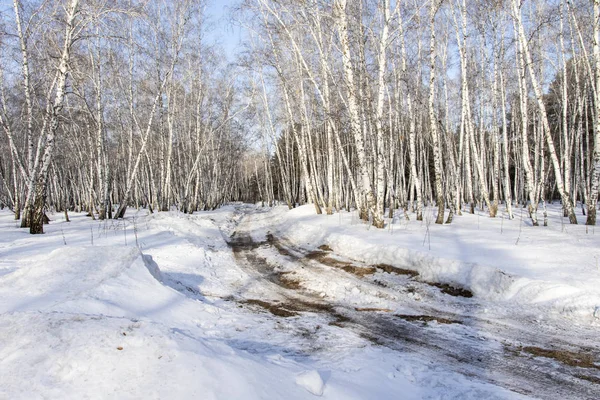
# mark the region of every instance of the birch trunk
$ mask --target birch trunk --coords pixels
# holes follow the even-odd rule
[[[30,174],[30,181],[28,194],[26,202],[30,206],[29,211],[31,219],[30,224],[30,234],[43,234],[44,210],[46,199],[46,189],[48,178],[48,171],[50,166],[55,145],[55,137],[59,124],[59,117],[64,103],[67,77],[69,72],[69,63],[76,25],[75,22],[78,12],[79,0],[71,0],[66,9],[66,21],[65,36],[58,68],[55,78],[56,93],[52,103],[48,103],[41,134],[44,138],[43,145],[39,145],[33,169],[34,173]],[[42,146],[45,150],[41,156]]]
[[[593,54],[595,67],[594,74],[595,85],[594,92],[595,119],[594,124],[594,131],[593,166],[591,180],[591,188],[589,196],[588,208],[588,213],[586,221],[587,225],[596,225],[597,204],[600,181],[600,0],[593,0]]]
[[[432,145],[433,149],[434,165],[435,183],[436,201],[438,209],[438,213],[435,224],[444,224],[445,203],[442,180],[442,158],[440,146],[440,142],[438,136],[437,119],[435,113],[435,99],[436,77],[436,39],[435,22],[436,16],[439,6],[438,0],[432,0],[430,8],[430,27],[431,31],[430,42],[430,71],[429,94],[428,102],[429,108],[429,117]]]
[[[522,22],[520,8],[517,4],[517,0],[512,0],[513,15],[518,29],[518,40],[521,44],[522,49],[524,53],[528,68],[530,78],[535,94],[542,120],[543,128],[549,155],[553,165],[556,183],[557,188],[561,196],[562,202],[567,211],[569,218],[570,224],[577,224],[577,219],[574,212],[574,209],[570,195],[565,189],[560,165],[552,137],[550,127],[544,102],[542,90],[540,86],[535,72],[533,66],[532,58],[529,49],[527,39]],[[596,7],[598,0],[595,0]]]
[[[27,158],[27,166],[29,175],[33,174],[34,160],[33,124],[32,90],[30,82],[30,77],[29,58],[27,44],[27,39],[23,31],[20,12],[20,0],[13,0],[13,6],[15,14],[15,18],[22,59],[22,66],[23,88],[25,97],[26,111],[26,128]]]
[[[537,215],[538,202],[534,192],[535,183],[530,158],[528,136],[529,123],[528,116],[528,94],[526,78],[525,64],[523,58],[523,46],[520,40],[517,44],[516,61],[517,67],[519,94],[519,108],[521,116],[521,155],[524,173],[524,177],[525,189],[530,202],[530,216],[533,226],[539,226]],[[518,34],[518,29],[515,21],[514,27],[516,37]]]
[[[376,226],[383,226],[383,215],[378,214],[376,208],[376,202],[367,165],[366,153],[357,96],[358,96],[357,86],[354,81],[354,69],[352,65],[348,35],[348,26],[346,12],[346,0],[334,0],[335,18],[335,22],[337,27],[341,47],[344,78],[347,91],[347,104],[350,117],[350,130],[354,139],[358,166],[359,188],[361,196],[365,198],[368,213],[373,217],[373,224]]]
[[[506,210],[510,219],[513,219],[512,204],[512,200],[510,176],[509,161],[508,128],[506,104],[506,99],[504,77],[504,73],[503,68],[500,68],[499,74],[500,84],[500,99],[502,118],[502,155],[504,190],[504,196],[506,204]],[[503,43],[502,46],[500,58],[503,59]]]
[[[410,179],[413,183],[416,200],[416,220],[422,221],[423,217],[423,206],[421,182],[417,167],[416,138],[416,118],[413,105],[410,87],[407,85],[405,96],[409,122],[409,148],[410,170]],[[401,58],[402,78],[408,82],[407,57],[405,37],[403,26],[403,22],[400,11],[398,14],[401,51]]]
[[[383,125],[383,111],[385,95],[385,78],[390,17],[389,0],[382,0],[382,9],[383,25],[381,35],[379,39],[378,64],[378,86],[376,104],[375,120],[376,140],[376,153],[377,171],[376,175],[377,179],[376,188],[376,215],[373,219],[373,225],[379,228],[384,228],[384,222],[383,218],[384,212],[384,199],[386,181],[385,178],[385,155]],[[395,6],[398,6],[398,1]]]

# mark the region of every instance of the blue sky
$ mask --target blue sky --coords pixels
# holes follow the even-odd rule
[[[241,32],[239,28],[232,25],[229,19],[229,13],[232,7],[240,1],[238,0],[207,0],[207,6],[206,13],[212,24],[211,28],[207,30],[206,37],[210,42],[217,42],[222,45],[229,59],[232,62],[236,52],[236,47],[240,40]],[[10,13],[9,18],[14,18],[12,11],[12,0],[0,0],[0,12],[5,12]]]
[[[206,10],[207,16],[213,25],[207,32],[206,36],[209,41],[213,42],[217,42],[221,44],[230,60],[232,60],[236,52],[236,48],[241,38],[241,32],[239,27],[233,26],[230,21],[229,14],[232,7],[240,1],[238,0],[208,0],[208,5]]]

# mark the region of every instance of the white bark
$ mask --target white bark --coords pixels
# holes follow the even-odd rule
[[[22,59],[22,69],[23,85],[27,115],[26,120],[27,131],[26,135],[27,139],[27,166],[29,175],[33,174],[34,160],[33,126],[33,115],[32,94],[32,90],[30,82],[30,77],[29,58],[27,46],[27,40],[24,31],[23,33],[20,11],[20,0],[13,0],[13,6],[15,14],[15,19]]]
[[[595,97],[594,102],[595,107],[594,136],[593,167],[591,181],[591,187],[588,206],[588,216],[586,222],[589,225],[596,225],[597,202],[600,183],[600,0],[593,0],[593,56],[595,69],[594,74],[595,87],[594,93]]]
[[[527,39],[522,22],[520,8],[517,4],[517,0],[512,0],[513,15],[518,31],[518,41],[520,42],[527,64],[530,78],[535,94],[542,120],[543,128],[549,155],[553,165],[556,183],[557,188],[561,196],[563,206],[567,211],[569,218],[571,224],[577,224],[577,220],[574,213],[574,209],[570,195],[565,189],[560,165],[552,137],[549,123],[543,97],[543,93],[534,70],[532,59],[529,49]]]
[[[347,105],[350,118],[350,127],[354,140],[356,150],[358,166],[359,185],[358,186],[362,196],[366,199],[367,212],[373,217],[373,224],[376,226],[383,226],[382,215],[378,214],[376,208],[376,200],[374,195],[369,172],[367,166],[366,152],[363,137],[363,131],[358,103],[358,89],[354,79],[354,69],[352,65],[351,55],[348,34],[348,25],[346,13],[346,0],[334,0],[334,11],[341,49],[344,79],[347,91]]]
[[[376,213],[379,217],[374,219],[374,225],[379,228],[384,228],[384,222],[382,217],[384,213],[384,198],[386,181],[385,178],[385,153],[383,126],[383,111],[385,96],[385,79],[389,30],[390,19],[389,0],[382,0],[381,6],[382,11],[383,24],[380,39],[379,37],[377,93],[375,116],[376,144],[376,152],[377,156],[376,161],[377,165],[376,178]],[[398,1],[395,6],[398,6]]]
[[[438,124],[435,112],[436,73],[436,43],[435,22],[436,16],[439,6],[438,0],[432,0],[430,8],[430,27],[431,31],[430,42],[430,69],[429,92],[428,102],[429,108],[429,118],[434,160],[435,187],[436,195],[436,201],[438,209],[438,214],[436,218],[436,224],[444,224],[444,214],[445,204],[442,180],[442,158],[437,125]]]
[[[529,123],[528,114],[528,95],[525,66],[523,58],[523,47],[521,41],[517,41],[516,63],[517,67],[521,121],[521,143],[522,149],[521,154],[524,173],[525,189],[530,201],[530,206],[529,210],[532,223],[535,227],[539,225],[537,217],[538,200],[535,195],[535,189],[534,177],[530,160],[528,136]],[[514,25],[515,36],[519,35],[516,21]]]
[[[66,24],[64,41],[62,51],[53,86],[56,90],[53,102],[48,102],[37,151],[34,163],[33,171],[30,175],[29,187],[26,202],[26,208],[33,207],[29,212],[30,220],[30,233],[34,234],[43,233],[43,209],[45,205],[45,192],[47,183],[48,171],[50,166],[55,145],[55,137],[59,124],[59,117],[64,103],[67,77],[69,72],[69,63],[76,25],[75,20],[78,13],[79,0],[71,0],[66,9]]]

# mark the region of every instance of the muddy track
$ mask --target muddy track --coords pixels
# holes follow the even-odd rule
[[[441,365],[475,379],[495,384],[519,393],[546,399],[600,399],[600,352],[597,347],[582,348],[563,337],[557,338],[550,333],[540,332],[535,326],[523,327],[523,321],[496,321],[477,314],[482,305],[465,289],[419,281],[416,272],[387,266],[369,266],[345,261],[326,247],[313,251],[303,250],[270,235],[262,242],[255,241],[247,234],[239,231],[230,238],[229,243],[239,264],[259,279],[267,281],[280,300],[268,302],[261,299],[235,299],[241,303],[263,310],[281,318],[300,317],[306,312],[317,313],[328,318],[330,324],[351,331],[375,344],[399,351],[416,353],[435,365]],[[411,307],[415,314],[394,314],[391,310],[353,307],[343,304],[331,304],[304,286],[289,273],[280,272],[270,260],[256,254],[259,248],[275,250],[282,257],[308,268],[317,263],[343,274],[348,273],[376,285],[397,290],[402,305]],[[377,280],[371,276],[377,270],[393,275],[403,275],[407,278],[401,288],[397,281]],[[416,303],[408,294],[412,291],[407,288],[429,294],[422,302]]]

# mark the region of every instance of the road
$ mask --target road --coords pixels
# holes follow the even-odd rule
[[[500,304],[485,303],[465,290],[422,280],[416,272],[384,265],[366,265],[340,256],[324,246],[319,249],[303,249],[271,233],[261,240],[253,239],[253,229],[264,215],[254,210],[240,210],[239,223],[228,239],[238,264],[262,285],[264,297],[246,296],[242,290],[230,299],[255,312],[269,312],[276,318],[296,320],[317,314],[327,319],[329,324],[348,330],[377,346],[383,346],[394,351],[414,353],[424,360],[441,365],[473,379],[494,384],[525,395],[545,399],[600,399],[600,353],[593,330],[562,321],[528,315],[527,310],[512,309]],[[330,282],[353,282],[370,295],[384,299],[393,308],[362,307],[348,297],[330,296],[323,290]],[[316,341],[320,332],[310,332]]]

